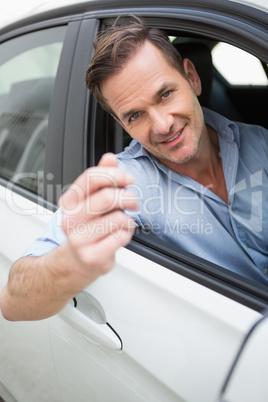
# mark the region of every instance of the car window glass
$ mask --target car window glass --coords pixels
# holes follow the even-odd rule
[[[212,49],[212,56],[214,65],[220,73],[230,84],[235,85],[268,85],[268,80],[264,70],[261,63],[257,58],[250,54],[236,47],[230,45],[226,43],[219,43]]]
[[[0,176],[5,179],[14,181],[21,186],[42,195],[45,144],[48,125],[50,103],[52,95],[66,28],[62,26],[24,35],[1,44],[0,59]]]

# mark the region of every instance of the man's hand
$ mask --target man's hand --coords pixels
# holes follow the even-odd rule
[[[105,154],[100,161],[97,167],[87,169],[70,187],[58,202],[62,210],[62,227],[67,236],[69,244],[76,258],[79,270],[82,269],[85,275],[92,280],[96,279],[98,276],[107,272],[113,267],[115,252],[119,247],[124,246],[129,243],[134,232],[136,226],[134,221],[123,212],[126,209],[134,210],[138,208],[138,203],[133,193],[124,188],[133,182],[133,178],[127,173],[117,168],[117,158],[112,154]]]

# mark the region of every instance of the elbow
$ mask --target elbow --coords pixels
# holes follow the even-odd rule
[[[2,317],[6,320],[10,321],[14,321],[14,320],[11,315],[8,308],[9,303],[7,301],[7,293],[6,288],[5,286],[0,294],[0,309]]]
[[[1,314],[4,319],[8,321],[14,321],[11,316],[7,313],[1,308]]]
[[[0,305],[0,308],[1,314],[4,319],[8,321],[15,321],[12,316],[8,310],[3,307],[5,306]]]

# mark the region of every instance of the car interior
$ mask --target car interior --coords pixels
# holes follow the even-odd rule
[[[203,40],[196,41],[188,38],[183,43],[176,39],[173,43],[182,56],[191,60],[194,64],[202,82],[202,92],[199,98],[200,104],[213,110],[223,115],[231,120],[260,125],[268,128],[268,123],[265,114],[265,100],[268,94],[268,86],[238,85],[230,85],[213,64],[212,53],[213,48],[219,43],[217,41]]]

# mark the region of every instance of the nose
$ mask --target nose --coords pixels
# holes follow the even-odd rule
[[[153,134],[162,135],[160,134],[165,135],[169,134],[171,130],[174,123],[174,121],[173,116],[166,111],[161,111],[158,109],[151,111],[151,126],[152,132]]]

